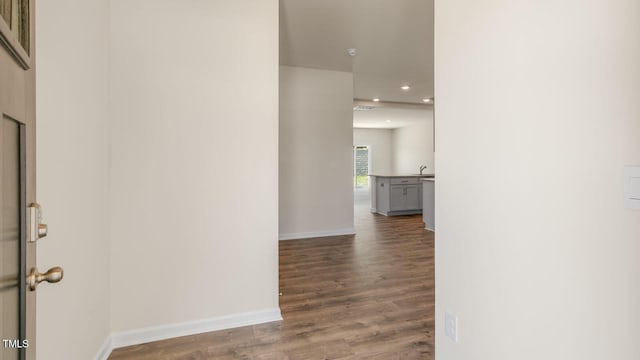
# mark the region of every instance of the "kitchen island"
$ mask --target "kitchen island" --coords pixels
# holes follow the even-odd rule
[[[423,201],[421,180],[427,178],[433,178],[435,174],[370,174],[371,194],[371,212],[387,216],[421,214]]]
[[[423,207],[422,215],[423,213],[423,221],[425,224],[425,229],[435,232],[435,178],[426,178],[422,180]]]

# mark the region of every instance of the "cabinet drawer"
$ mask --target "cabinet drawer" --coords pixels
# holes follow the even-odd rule
[[[419,182],[419,178],[417,177],[408,177],[404,178],[391,178],[390,180],[390,184],[394,185],[411,184],[418,184]]]

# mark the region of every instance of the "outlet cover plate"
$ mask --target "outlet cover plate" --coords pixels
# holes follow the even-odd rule
[[[451,338],[454,342],[458,343],[458,321],[457,317],[453,315],[448,312],[445,312],[445,333],[447,337]]]

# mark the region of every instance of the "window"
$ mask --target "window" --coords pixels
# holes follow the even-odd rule
[[[13,37],[22,48],[22,51],[29,55],[30,51],[30,17],[29,0],[0,0],[0,16],[4,23],[0,28],[2,32],[1,34],[5,44],[14,48],[13,50],[19,53],[12,41],[11,37]]]

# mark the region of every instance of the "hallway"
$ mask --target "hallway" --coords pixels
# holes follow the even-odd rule
[[[280,241],[280,305],[284,321],[189,336],[115,350],[109,359],[333,359],[434,359],[434,234],[424,230],[421,216],[386,217],[369,213],[368,201],[356,201],[355,213],[357,235],[286,241]]]

